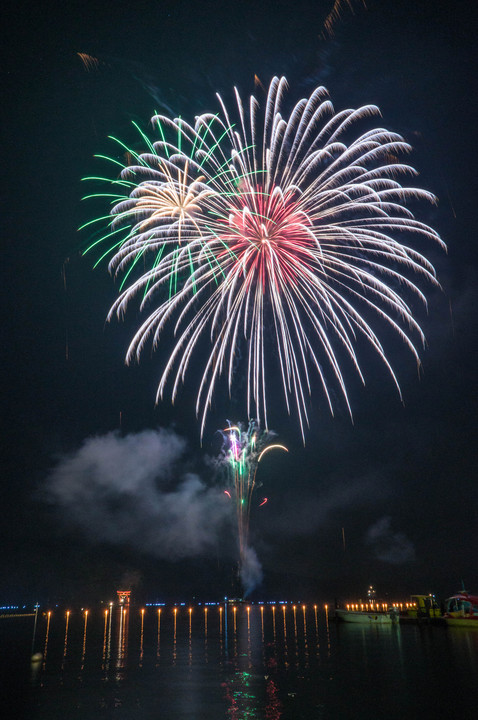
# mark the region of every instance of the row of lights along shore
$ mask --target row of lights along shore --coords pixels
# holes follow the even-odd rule
[[[346,611],[365,612],[385,612],[392,608],[400,612],[417,607],[416,602],[404,602],[384,603],[374,602],[364,603],[361,602],[357,603],[349,603],[345,605]]]
[[[270,607],[274,612],[276,607],[280,607],[284,610],[288,607],[294,610],[299,609],[306,610],[308,606],[304,604],[284,601],[279,603],[271,602],[245,604],[241,602],[235,603],[230,602],[225,605],[234,611],[237,611],[238,607],[244,605],[247,612],[250,612],[253,606],[258,607],[262,610],[266,607]],[[220,613],[224,611],[224,603],[216,602],[206,602],[193,605],[182,602],[170,605],[171,612],[176,613],[182,609],[187,607],[188,612],[192,614],[194,607],[203,608],[206,613],[210,608],[217,607]],[[146,603],[145,606],[139,609],[139,614],[144,615],[147,608],[156,608],[158,612],[168,609],[168,603]],[[129,603],[124,605],[119,604],[119,608],[122,608],[124,612],[133,609]],[[109,608],[103,609],[102,613],[106,615],[113,610],[113,603],[109,602]],[[90,612],[90,609],[81,608],[79,612],[87,616]],[[328,612],[329,608],[329,604],[323,604],[323,611]],[[54,612],[50,610],[44,612],[45,615],[51,616]],[[312,607],[315,611],[321,608],[315,603]],[[66,616],[70,616],[73,612],[65,609]]]
[[[140,613],[143,617],[146,610],[155,608],[159,611],[170,608],[175,615],[182,609],[187,607],[190,615],[194,607],[203,608],[206,613],[209,608],[217,607],[221,613],[226,606],[236,612],[238,607],[245,607],[246,611],[250,612],[253,606],[257,606],[263,611],[264,607],[270,607],[274,612],[277,606],[284,611],[288,608],[292,608],[295,612],[299,607],[304,613],[307,607],[312,607],[315,612],[320,609],[318,604],[309,605],[299,602],[282,600],[278,601],[259,601],[246,604],[244,600],[225,597],[223,601],[209,601],[193,603],[181,602],[172,603],[160,602],[148,602],[140,609]],[[346,611],[367,612],[385,612],[392,608],[399,612],[418,607],[415,602],[397,602],[387,603],[370,600],[366,602],[361,601],[351,602],[345,604]],[[116,605],[125,610],[133,607],[131,603],[131,591],[117,591],[118,600]],[[107,604],[108,608],[103,610],[102,614],[107,615],[113,608],[116,603],[110,600]],[[20,606],[0,606],[0,610],[21,610]],[[322,608],[328,614],[330,604],[323,604]],[[80,612],[88,616],[89,610],[82,607]],[[52,609],[42,614],[52,616]],[[71,610],[65,610],[67,618],[71,615]],[[38,611],[40,606],[37,602],[33,609]],[[25,605],[21,609],[27,609]]]
[[[416,603],[408,602],[397,602],[389,604],[376,602],[374,603],[362,603],[347,603],[345,607],[347,611],[364,612],[386,612],[388,609],[393,608],[400,612],[417,607]],[[301,609],[304,613],[308,607],[316,611],[321,608],[316,604],[310,606],[303,604],[284,601],[285,602],[261,602],[248,604],[228,602],[226,604],[233,612],[237,612],[238,607],[244,605],[246,612],[250,612],[253,606],[259,607],[262,612],[264,607],[268,607],[274,612],[278,606],[284,611],[288,608],[294,611]],[[224,603],[214,602],[197,603],[195,606],[184,602],[180,602],[169,606],[172,613],[176,614],[182,609],[187,608],[189,614],[192,614],[194,608],[202,608],[206,614],[210,608],[217,607],[221,614],[224,609]],[[169,608],[167,603],[146,603],[144,607],[139,609],[139,615],[144,616],[147,609],[157,609],[158,613]],[[109,602],[109,608],[102,611],[104,615],[108,615],[108,612],[113,610],[113,603]],[[122,606],[125,613],[128,609],[132,609],[129,603]],[[81,607],[80,612],[87,616],[90,611]],[[329,604],[323,604],[323,609],[327,614],[329,610]],[[66,610],[65,613],[68,618],[71,614],[71,610]],[[51,617],[52,610],[43,613]]]

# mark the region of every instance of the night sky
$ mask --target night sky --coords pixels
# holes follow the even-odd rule
[[[1,581],[1,602],[103,599],[121,584],[132,583],[137,594],[150,599],[220,597],[233,591],[234,535],[223,506],[217,515],[218,482],[213,465],[226,419],[245,421],[245,382],[239,377],[230,401],[223,386],[218,392],[201,445],[194,409],[194,377],[190,379],[173,408],[168,400],[155,407],[154,400],[164,349],[144,356],[141,366],[124,367],[125,350],[138,319],[133,310],[124,323],[104,321],[118,291],[104,264],[93,270],[94,256],[81,256],[89,236],[77,228],[105,209],[100,203],[80,201],[89,188],[80,179],[104,170],[93,155],[113,153],[108,134],[133,144],[137,139],[131,120],[146,128],[155,110],[191,118],[206,110],[216,111],[215,91],[230,99],[235,84],[245,97],[254,91],[254,74],[267,86],[272,76],[285,74],[289,82],[288,102],[295,102],[321,84],[327,86],[336,110],[374,102],[382,110],[383,126],[400,133],[415,147],[410,163],[420,171],[418,184],[438,195],[438,206],[421,205],[418,217],[438,230],[448,247],[448,255],[430,244],[425,252],[436,268],[443,292],[427,287],[428,313],[417,305],[417,317],[427,337],[420,376],[413,358],[395,337],[385,337],[389,356],[400,380],[404,403],[380,362],[363,347],[364,388],[351,368],[344,368],[353,411],[353,423],[338,395],[333,419],[318,386],[313,390],[310,427],[304,448],[296,419],[274,406],[270,424],[290,454],[270,456],[260,472],[268,505],[252,509],[252,541],[265,577],[255,594],[327,598],[361,594],[373,582],[382,596],[434,591],[445,598],[462,584],[477,592],[477,347],[476,180],[477,74],[474,25],[467,3],[387,0],[354,3],[354,15],[345,7],[333,37],[324,37],[322,26],[333,1],[198,2],[194,1],[117,2],[12,3],[2,23],[2,114],[1,269],[2,334]],[[88,72],[77,53],[86,53],[98,59],[98,67]]]

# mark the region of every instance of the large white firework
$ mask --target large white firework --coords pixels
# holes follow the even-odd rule
[[[414,217],[409,202],[419,200],[436,201],[429,191],[401,184],[417,172],[400,159],[411,149],[401,136],[380,127],[356,132],[380,113],[374,105],[335,112],[324,87],[320,87],[283,116],[286,78],[273,78],[262,110],[254,96],[245,107],[237,90],[233,116],[219,95],[220,112],[198,116],[193,126],[181,119],[153,118],[162,137],[123,169],[116,181],[124,195],[115,196],[108,237],[116,239],[109,267],[114,274],[127,273],[121,291],[108,316],[123,315],[131,301],[140,297],[141,310],[148,312],[128,348],[127,362],[138,360],[147,343],[158,344],[167,325],[173,323],[175,340],[161,374],[157,397],[159,401],[170,389],[173,402],[193,362],[195,375],[199,375],[196,404],[202,433],[220,376],[225,376],[231,393],[236,372],[247,374],[247,413],[268,428],[267,401],[275,370],[279,372],[287,412],[295,411],[305,438],[312,370],[317,373],[332,412],[332,385],[338,386],[350,410],[342,364],[347,356],[364,382],[356,348],[359,336],[366,339],[381,358],[400,392],[399,384],[378,334],[380,327],[390,326],[402,339],[417,360],[424,337],[410,303],[413,296],[426,303],[419,279],[438,285],[433,266],[415,244],[424,240],[445,246],[436,231]],[[206,360],[199,345],[206,334],[210,346]],[[235,363],[246,347],[243,368]],[[173,128],[175,141],[168,141],[165,134]]]

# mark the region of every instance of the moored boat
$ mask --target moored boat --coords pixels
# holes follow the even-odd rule
[[[351,623],[358,623],[372,625],[390,625],[398,622],[398,613],[394,610],[382,612],[364,611],[358,611],[342,609],[335,609],[335,617],[341,621]]]
[[[410,605],[407,610],[406,617],[412,620],[435,620],[442,617],[440,607],[434,595],[431,594],[427,595],[410,595]]]
[[[474,595],[470,595],[467,591],[460,591],[446,600],[444,617],[447,625],[465,627],[474,627],[478,628],[478,596]]]
[[[421,594],[410,595],[410,600],[404,613],[400,615],[400,622],[428,622],[441,623],[443,622],[441,609],[434,595],[432,594],[425,595]]]

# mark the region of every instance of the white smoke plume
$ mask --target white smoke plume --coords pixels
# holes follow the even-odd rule
[[[415,550],[411,541],[402,533],[393,531],[391,525],[391,518],[388,516],[384,516],[368,529],[366,537],[366,544],[372,548],[376,558],[386,563],[398,565],[413,561],[415,558]]]
[[[185,440],[169,429],[146,430],[122,437],[116,432],[87,439],[78,451],[62,458],[47,479],[46,490],[49,500],[60,506],[66,519],[82,529],[92,540],[129,545],[166,559],[205,556],[216,549],[231,514],[230,506],[221,488],[208,486],[198,476],[184,469]]]
[[[243,553],[240,574],[244,590],[244,596],[246,597],[253,591],[255,587],[259,585],[263,578],[262,567],[255,551],[252,547],[249,546],[245,548]]]

